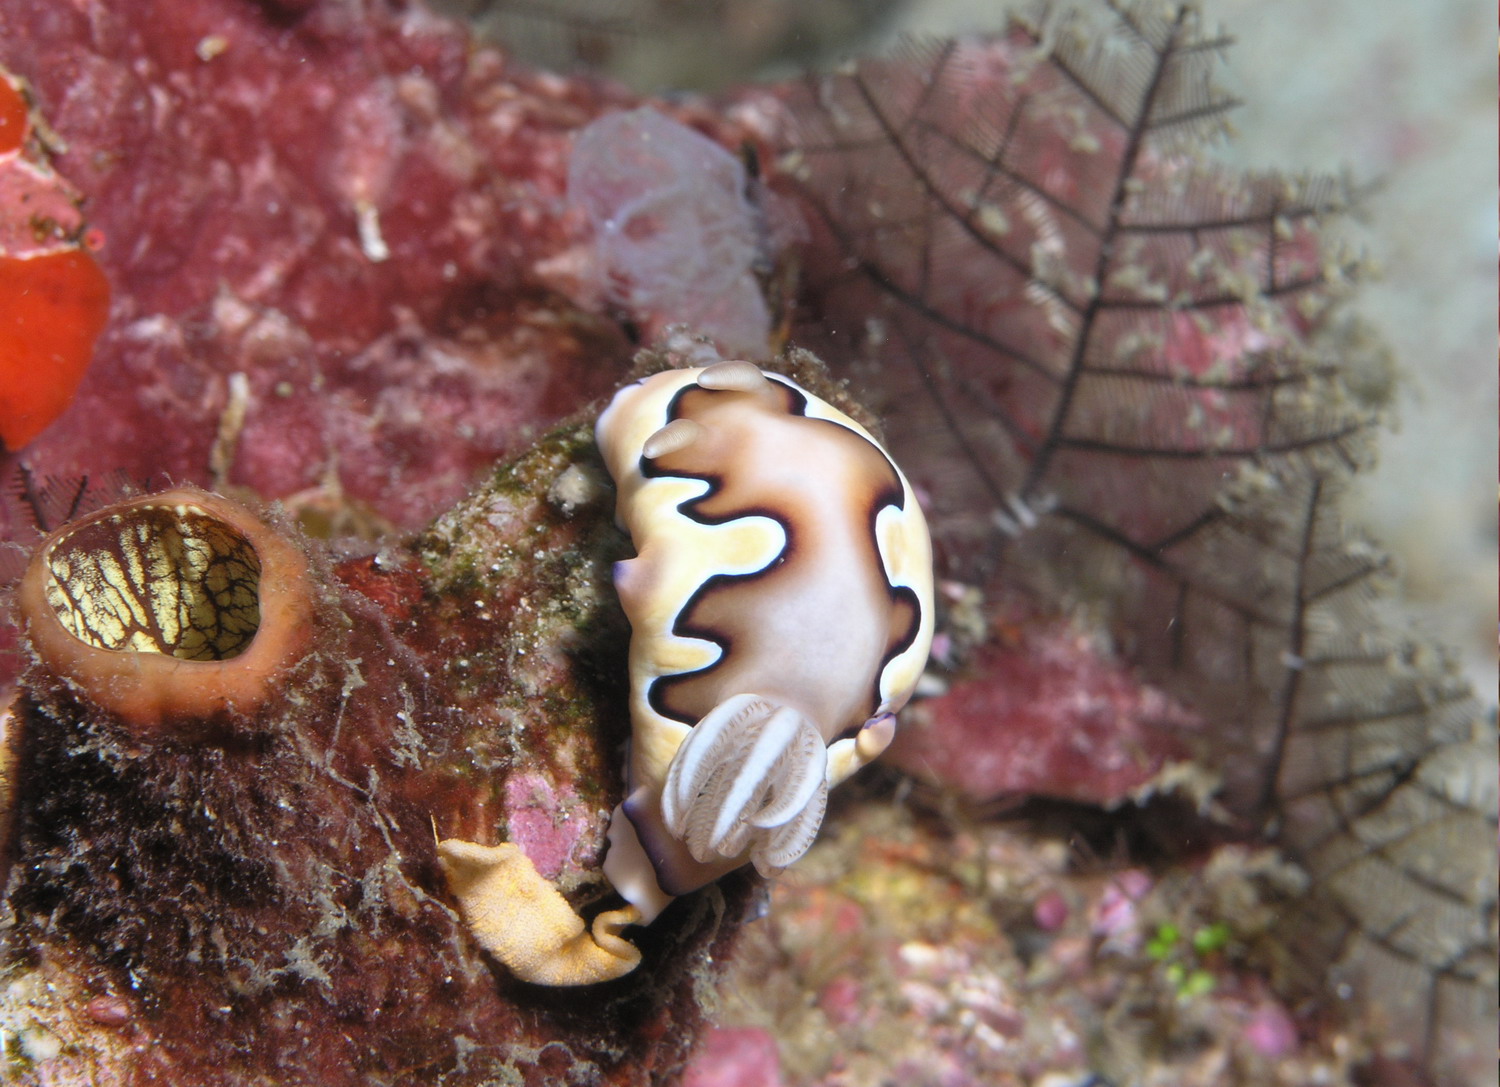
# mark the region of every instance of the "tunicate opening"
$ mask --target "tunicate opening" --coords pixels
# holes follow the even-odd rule
[[[196,506],[184,505],[134,507],[83,525],[54,544],[47,557],[46,598],[64,628],[87,645],[106,650],[159,654],[197,662],[231,659],[247,649],[259,628],[261,562],[255,548],[240,531]]]

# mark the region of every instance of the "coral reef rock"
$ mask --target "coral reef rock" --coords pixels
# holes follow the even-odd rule
[[[605,825],[623,785],[616,747],[624,735],[624,626],[607,577],[624,544],[600,488],[589,502],[558,501],[564,476],[603,473],[586,422],[552,432],[443,517],[415,545],[336,563],[277,514],[263,520],[230,500],[191,491],[125,501],[64,528],[42,547],[33,570],[52,579],[26,608],[91,618],[86,632],[117,631],[137,612],[170,629],[180,607],[191,629],[172,645],[140,637],[93,645],[74,637],[73,653],[117,657],[113,674],[59,655],[58,641],[37,638],[11,730],[16,786],[2,1019],[22,1048],[5,1052],[7,1077],[22,1082],[318,1083],[647,1083],[670,1077],[686,1056],[746,900],[746,880],[731,880],[684,901],[640,939],[646,962],[631,978],[595,988],[583,1002],[510,979],[482,954],[454,909],[435,855],[437,836],[517,840],[578,908],[609,894],[599,868]],[[168,510],[204,538],[206,519],[232,541],[235,575],[258,568],[263,600],[289,593],[290,628],[267,604],[219,659],[204,659],[197,636],[214,630],[216,602],[239,607],[255,580],[222,589],[214,551],[200,567],[179,534],[145,532],[141,563],[101,551],[99,527],[112,525],[133,541],[139,521],[160,526]],[[158,701],[145,716],[122,679],[135,667],[162,691],[162,667],[226,697]]]

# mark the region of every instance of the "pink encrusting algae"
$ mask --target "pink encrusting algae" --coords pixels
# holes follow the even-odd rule
[[[1009,645],[1004,634],[977,652],[972,675],[960,678],[949,690],[918,705],[887,756],[904,771],[976,801],[1038,795],[1109,807],[1142,790],[1170,764],[1187,762],[1192,738],[1203,723],[1159,690],[1143,682],[1074,628],[1035,621],[1007,625],[1014,632]]]
[[[9,6],[0,13],[0,59],[29,80],[66,148],[56,163],[88,198],[92,220],[111,241],[99,256],[122,295],[73,410],[79,423],[32,446],[27,461],[40,475],[77,476],[121,468],[134,478],[230,483],[273,497],[346,504],[383,523],[414,529],[462,494],[497,455],[612,385],[630,353],[616,331],[554,296],[532,269],[568,242],[563,200],[572,131],[617,101],[595,85],[516,74],[496,52],[473,52],[462,29],[417,10],[326,3],[289,17],[237,0],[185,4],[166,1],[111,10]],[[216,442],[221,450],[214,479],[206,478]]]

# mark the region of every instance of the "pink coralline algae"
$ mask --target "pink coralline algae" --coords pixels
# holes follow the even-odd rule
[[[1295,1049],[1298,1041],[1298,1035],[1294,1024],[1284,1008],[1275,1003],[1268,1003],[1254,1010],[1245,1026],[1245,1037],[1259,1052],[1272,1059],[1282,1058]]]
[[[414,7],[328,2],[291,13],[240,0],[82,8],[12,4],[0,9],[0,60],[28,81],[66,147],[56,164],[86,196],[91,219],[110,241],[99,257],[121,294],[67,422],[27,449],[27,462],[37,474],[74,477],[121,469],[131,477],[248,486],[263,495],[353,510],[336,529],[416,528],[467,490],[478,471],[542,426],[613,386],[630,353],[616,329],[558,298],[533,269],[570,242],[563,215],[572,132],[615,103],[609,90],[514,72],[497,53],[473,51],[463,31]]]
[[[1088,919],[1091,933],[1102,940],[1103,947],[1126,951],[1136,951],[1142,941],[1139,913],[1139,905],[1152,888],[1153,882],[1149,874],[1137,869],[1129,869],[1119,873],[1106,885]]]
[[[504,791],[509,832],[508,839],[521,847],[545,879],[556,880],[573,861],[576,853],[585,845],[584,835],[593,825],[577,821],[578,797],[572,789],[565,787],[556,795],[551,781],[539,775],[518,772],[505,780]]]
[[[1070,911],[1066,898],[1055,890],[1045,894],[1037,900],[1033,908],[1033,919],[1038,928],[1047,932],[1058,931],[1068,919]]]
[[[718,1028],[707,1033],[698,1052],[682,1078],[681,1087],[784,1087],[775,1038],[770,1032],[751,1028]]]
[[[890,761],[916,777],[957,791],[973,801],[986,802],[1005,797],[1043,796],[1111,807],[1149,784],[1169,763],[1188,760],[1190,739],[1201,729],[1201,722],[1159,690],[1145,684],[1082,633],[1065,623],[1044,626],[1034,621],[1012,633],[1010,645],[1000,640],[979,650],[968,675],[961,676],[946,693],[922,702],[912,712],[888,754]]]

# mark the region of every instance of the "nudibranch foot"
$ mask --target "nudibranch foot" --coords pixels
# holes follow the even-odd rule
[[[677,751],[661,793],[665,826],[701,864],[739,857],[747,851],[761,874],[775,874],[802,855],[814,839],[827,804],[827,745],[817,727],[797,710],[753,695],[743,694],[728,698],[698,722]]]
[[[640,951],[620,935],[624,929],[640,920],[640,912],[633,905],[599,914],[589,927],[518,846],[508,843],[491,846],[455,839],[438,842],[439,858],[464,920],[482,947],[521,981],[550,986],[581,986],[616,979],[632,971],[640,962]]]
[[[605,876],[620,895],[637,908],[640,914],[638,924],[649,925],[677,897],[664,890],[658,879],[653,862],[637,832],[633,820],[626,814],[626,804],[614,808],[607,834],[609,845],[603,864]],[[639,795],[635,797],[639,805],[649,803],[649,795]]]

